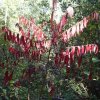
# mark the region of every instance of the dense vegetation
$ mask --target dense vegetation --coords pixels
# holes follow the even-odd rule
[[[99,16],[100,10],[100,1],[98,0],[39,0],[35,0],[37,1],[31,0],[3,0],[0,3],[0,100],[59,100],[100,100],[100,67],[99,69],[100,63],[100,14]]]

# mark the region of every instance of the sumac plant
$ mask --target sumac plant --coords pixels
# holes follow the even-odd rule
[[[64,80],[72,78],[75,78],[80,75],[81,79],[83,80],[87,79],[92,80],[93,67],[92,66],[92,60],[91,60],[93,55],[97,55],[99,51],[99,45],[93,43],[82,45],[84,44],[77,46],[72,46],[70,47],[65,45],[70,41],[70,38],[75,37],[82,34],[84,30],[84,28],[87,28],[89,21],[94,20],[98,23],[99,18],[99,14],[96,12],[91,13],[89,16],[85,17],[70,28],[64,31],[63,28],[67,23],[69,17],[72,18],[74,14],[74,12],[73,8],[69,7],[66,12],[62,17],[59,23],[57,24],[55,23],[53,18],[54,12],[54,9],[53,11],[51,17],[50,22],[44,22],[39,26],[36,24],[35,19],[31,17],[30,19],[25,18],[25,16],[20,16],[19,18],[19,22],[14,26],[19,29],[19,33],[15,33],[11,31],[8,27],[5,26],[1,29],[4,33],[4,40],[9,43],[7,44],[5,48],[3,47],[0,48],[1,54],[2,55],[0,59],[0,67],[2,68],[4,76],[2,80],[2,83],[4,87],[10,86],[12,80],[13,82],[13,87],[15,88],[19,88],[26,87],[28,90],[28,98],[30,98],[31,91],[35,91],[34,92],[33,98],[36,94],[37,96],[42,97],[46,96],[51,97],[61,96],[63,95],[61,91],[59,89],[61,88],[58,86],[62,84],[60,80]],[[92,56],[88,56],[91,63],[89,68],[89,72],[88,76],[85,77],[85,75],[84,71],[87,66],[83,67],[82,62],[88,63],[89,61],[86,59],[85,61],[85,55],[87,58],[87,54]],[[50,25],[49,34],[50,38],[43,30],[43,27],[48,25],[49,23]],[[53,2],[53,10],[56,6],[56,2]],[[60,44],[64,44],[62,48],[60,48]],[[18,97],[20,98],[20,94]],[[58,77],[58,82],[57,80]]]

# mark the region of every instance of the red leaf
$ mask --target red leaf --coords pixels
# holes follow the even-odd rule
[[[19,30],[22,36],[26,36],[25,35],[24,31],[21,26]]]
[[[37,36],[37,40],[39,41],[44,40],[44,35],[42,31],[40,31]]]
[[[81,46],[81,52],[83,56],[85,53],[85,47],[83,46]]]
[[[30,47],[33,47],[32,38],[30,41]]]
[[[70,54],[70,63],[71,65],[74,61],[75,49],[75,47],[72,47]]]
[[[97,22],[99,19],[99,13],[95,12],[95,18]]]
[[[96,45],[94,45],[94,52],[96,55],[99,51],[99,47]]]
[[[90,52],[91,54],[91,48],[92,50],[91,44],[87,44],[89,45],[86,45],[86,53]]]
[[[68,78],[70,71],[70,66],[67,65],[66,68],[66,75]]]
[[[8,79],[9,81],[13,79],[12,78],[13,72],[9,74]]]
[[[17,88],[21,86],[21,84],[19,80],[14,83],[15,87],[17,87]]]
[[[81,55],[78,59],[78,66],[79,68],[82,62],[82,57]]]
[[[28,69],[28,73],[31,75],[35,72],[35,68],[33,67]]]
[[[20,43],[24,45],[26,44],[25,41],[25,40],[24,36],[21,36]]]
[[[64,61],[65,64],[68,65],[69,59],[69,55],[66,55]]]
[[[50,87],[51,89],[49,93],[50,93],[50,96],[53,96],[55,91],[55,86],[53,85]]]
[[[82,19],[79,23],[80,23],[80,32],[83,32],[84,27],[84,23]]]
[[[4,81],[4,85],[6,85],[8,81],[8,71],[5,72]]]
[[[71,37],[71,29],[70,27],[67,31],[67,35],[68,41]]]
[[[62,38],[63,42],[67,42],[67,35],[65,31],[63,34],[62,32]]]
[[[89,46],[89,51],[91,54],[92,50],[92,45],[91,44],[87,45]]]
[[[13,32],[12,38],[12,42],[15,42],[16,38],[14,33]]]
[[[0,65],[3,69],[4,67],[4,63],[1,63]]]
[[[77,29],[76,30],[78,34],[80,32],[80,28],[79,27],[80,23],[79,22],[76,24]]]
[[[10,41],[12,38],[12,32],[10,30],[9,33]]]
[[[72,58],[73,62],[74,61],[75,49],[75,47],[72,47],[71,52],[70,51]]]
[[[85,76],[83,71],[82,74],[82,80],[85,80]]]
[[[27,34],[27,38],[30,38],[30,29],[29,29]]]
[[[76,34],[76,25],[75,25],[73,26],[72,27],[71,35],[72,37],[76,36],[75,32]]]
[[[17,43],[19,43],[19,34],[17,34]]]
[[[51,40],[49,40],[44,43],[44,47],[48,49],[51,47]]]
[[[36,48],[39,49],[40,47],[40,42],[36,42],[35,45],[36,43]]]
[[[4,26],[3,28],[2,26],[2,31],[6,33],[7,33],[9,29],[8,28]]]
[[[84,28],[86,28],[88,23],[88,21],[87,17],[84,17],[83,22]]]
[[[75,78],[77,74],[77,70],[75,68],[74,70],[73,77]]]
[[[14,53],[15,51],[15,49],[13,47],[9,47],[9,52]]]
[[[91,13],[91,15],[92,18],[90,19],[94,20],[98,20],[99,18],[99,13],[95,12]]]
[[[7,40],[11,41],[10,40],[10,37],[7,31]]]
[[[89,80],[92,80],[92,74],[91,71],[88,77]]]
[[[70,64],[74,63],[73,62],[73,57],[71,56],[73,56],[70,52]]]
[[[35,51],[32,51],[32,53],[31,57],[34,58],[35,54]]]
[[[61,50],[61,53],[59,54],[60,58],[59,62],[61,63],[64,59],[65,58],[64,51],[65,50]]]
[[[59,32],[61,32],[63,27],[67,22],[67,18],[66,15],[63,15],[61,20],[60,23],[59,28]]]
[[[30,27],[32,27],[32,24],[35,24],[35,22],[34,18],[30,17]]]
[[[80,56],[81,54],[81,50],[80,46],[77,46],[77,56]]]
[[[19,16],[19,24],[23,23],[25,18],[23,17],[25,16],[21,16],[20,18]]]
[[[55,58],[55,64],[58,65],[59,63],[59,54],[57,53],[56,52],[55,56],[54,60]]]
[[[12,80],[12,75],[13,75],[13,73],[10,73],[10,74],[8,73],[8,71],[5,72],[5,76],[4,76],[4,85],[7,85],[10,80]],[[8,74],[9,74],[9,75]]]
[[[7,78],[8,76],[8,71],[5,72],[5,77],[3,78]]]

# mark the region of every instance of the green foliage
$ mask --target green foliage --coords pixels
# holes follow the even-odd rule
[[[76,70],[78,70],[77,77],[73,77],[73,72],[71,72],[70,76],[67,80],[66,77],[66,69],[64,65],[63,68],[56,68],[58,67],[54,65],[54,47],[51,47],[50,57],[50,61],[48,63],[48,57],[49,53],[45,53],[42,57],[43,61],[38,62],[34,61],[30,62],[27,58],[23,58],[19,59],[18,64],[14,66],[14,64],[12,67],[12,62],[16,60],[13,55],[12,55],[8,52],[8,48],[11,43],[7,41],[5,42],[3,38],[4,35],[3,32],[0,38],[0,50],[2,51],[1,48],[4,48],[6,54],[11,60],[7,66],[5,62],[6,62],[6,57],[2,57],[2,52],[0,54],[0,59],[4,64],[4,68],[3,70],[0,66],[0,96],[3,96],[8,100],[14,99],[11,100],[26,100],[29,94],[30,96],[30,100],[43,100],[40,98],[47,98],[44,100],[51,100],[51,98],[64,98],[64,100],[75,100],[79,100],[86,99],[95,100],[97,97],[94,96],[90,97],[86,87],[84,84],[84,82],[80,76],[82,71],[81,68],[85,67],[85,76],[86,80],[89,74],[89,65],[90,67],[92,63],[94,67],[93,79],[99,80],[99,74],[98,74],[100,70],[99,66],[100,64],[100,58],[97,54],[96,56],[92,54],[92,61],[90,61],[90,54],[87,54],[84,58],[83,56],[83,61],[81,66],[82,67]],[[13,32],[18,32],[18,29],[16,29],[15,25],[18,21],[18,17],[20,16],[24,16],[29,19],[30,17],[34,17],[35,21],[36,19],[36,24],[41,25],[45,20],[48,24],[43,27],[43,31],[45,32],[49,39],[51,38],[50,29],[50,21],[51,11],[52,11],[49,5],[49,0],[35,0],[37,1],[31,0],[5,0],[3,5],[1,6],[0,13],[0,28],[5,25],[9,27]],[[76,23],[76,22],[81,20],[85,16],[89,15],[92,11],[96,10],[96,11],[100,12],[100,3],[96,0],[59,0],[62,10],[63,13],[70,4],[74,9],[76,11],[73,19],[68,18],[68,22],[64,29],[65,30],[67,29]],[[71,39],[68,43],[64,44],[59,40],[59,44],[57,50],[60,51],[62,47],[63,48],[67,46],[78,45],[85,45],[91,43],[99,43],[100,41],[100,37],[99,39],[98,34],[100,30],[100,22],[91,21],[88,26],[81,35]],[[31,66],[37,68],[37,73],[32,74],[31,81],[27,80],[21,79],[22,74],[25,69],[29,68],[29,65],[33,65]],[[14,71],[14,75],[12,79],[7,87],[3,86],[3,80],[4,74],[6,71],[6,69],[12,71]],[[55,87],[55,92],[53,97],[49,95],[49,85],[47,84],[52,81]],[[14,84],[19,78],[21,81],[21,86],[18,88],[14,86]],[[14,45],[18,50],[19,46],[15,45]],[[77,64],[73,64],[72,66],[77,66]],[[2,100],[1,97],[0,98],[0,100]]]

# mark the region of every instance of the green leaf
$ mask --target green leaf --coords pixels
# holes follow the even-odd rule
[[[100,60],[99,59],[95,57],[96,58],[92,58],[92,61],[95,63],[100,62]]]

